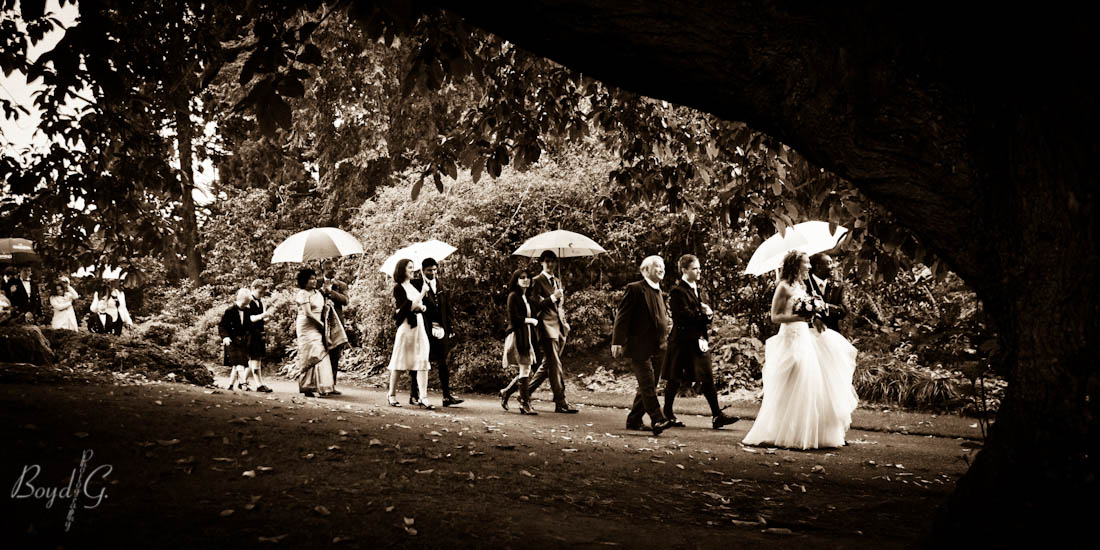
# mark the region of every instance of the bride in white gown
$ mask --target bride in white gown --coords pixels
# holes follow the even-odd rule
[[[806,279],[810,263],[807,254],[792,251],[784,259],[780,280],[774,295],[771,310],[771,321],[781,324],[780,332],[766,341],[763,374],[763,401],[755,422],[742,442],[748,445],[762,445],[801,449],[843,446],[853,411],[859,402],[852,384],[857,350],[840,334],[830,329],[820,331],[809,324],[810,314],[792,314],[794,304],[808,296],[802,282]]]

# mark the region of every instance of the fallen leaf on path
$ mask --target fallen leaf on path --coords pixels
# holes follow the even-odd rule
[[[666,462],[661,460],[651,458],[651,462],[661,464],[666,464]]]
[[[418,459],[414,458],[403,458],[398,461],[399,464],[405,464],[414,463],[418,461]]]
[[[225,509],[220,512],[220,517],[227,517],[233,514],[235,510],[231,509]]]
[[[762,531],[767,534],[784,535],[791,535],[794,533],[790,529],[786,528],[767,528]]]
[[[86,432],[75,432],[73,435],[78,438],[85,438],[89,436],[90,434]]]
[[[751,521],[747,521],[732,519],[731,521],[733,525],[738,526],[751,527],[755,527],[761,525],[760,523]]]
[[[368,444],[370,447],[381,446],[382,444],[381,440],[375,439],[371,439]]]
[[[282,540],[288,536],[288,534],[284,534],[272,537],[259,536],[258,539],[259,542],[263,542],[278,543]]]
[[[340,451],[343,449],[338,445],[332,445],[327,448],[327,450],[332,451]]]
[[[275,468],[271,467],[265,466],[259,466],[258,465],[257,470],[266,472],[267,471],[271,471]]]
[[[427,435],[433,436],[440,437],[443,435],[439,432],[434,430],[428,433],[430,434]]]
[[[163,404],[163,402],[159,400],[154,401],[154,403],[159,406],[162,406]]]
[[[345,436],[350,435],[348,434],[350,433],[345,430],[338,430],[338,435],[343,436]]]
[[[570,453],[574,452],[578,452],[578,449],[574,448],[564,448],[560,450],[563,452],[570,452]]]
[[[323,516],[328,516],[332,513],[324,505],[318,505],[313,508],[314,511]]]
[[[403,517],[404,524],[407,526],[411,526],[414,524],[415,520],[416,519],[412,518],[405,517],[404,519]]]
[[[162,446],[170,446],[175,445],[180,443],[180,439],[173,439],[169,440],[157,440],[157,443]]]
[[[823,466],[819,464],[820,465],[816,465],[811,468],[811,473],[824,473],[825,471],[824,467]]]
[[[434,472],[434,469],[429,469],[425,470],[416,470],[414,471],[418,474],[430,474]]]
[[[497,444],[493,446],[498,449],[505,450],[513,450],[517,447],[513,444]]]
[[[255,478],[257,473],[253,470],[249,470],[242,473],[243,478],[244,477]]]
[[[392,505],[391,506],[387,506],[385,509],[385,512],[391,512],[393,511],[395,507]]]
[[[486,453],[474,450],[472,450],[468,452],[469,456],[481,456],[485,454]]]
[[[704,473],[709,474],[721,476],[725,476],[722,472],[714,470],[705,470]]]
[[[534,478],[536,476],[535,475],[524,469],[525,470],[520,470],[520,474],[525,476],[528,477]]]

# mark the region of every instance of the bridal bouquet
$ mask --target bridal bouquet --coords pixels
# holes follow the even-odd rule
[[[792,313],[796,315],[812,317],[823,317],[826,313],[826,304],[821,298],[814,296],[804,296],[795,300],[792,306]]]

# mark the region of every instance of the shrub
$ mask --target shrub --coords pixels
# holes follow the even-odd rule
[[[503,341],[493,338],[465,340],[459,342],[453,347],[449,356],[449,364],[452,373],[453,385],[459,389],[484,393],[494,393],[505,386],[517,373],[503,368],[501,360],[503,352]]]
[[[137,333],[140,338],[152,344],[163,347],[167,347],[172,344],[177,330],[176,326],[161,322],[146,322],[137,326]]]
[[[57,355],[59,365],[74,368],[86,368],[103,371],[139,373],[152,378],[187,382],[198,385],[210,385],[214,380],[211,371],[195,357],[174,350],[169,351],[148,342],[135,338],[96,334],[82,331],[44,329],[43,332]]]

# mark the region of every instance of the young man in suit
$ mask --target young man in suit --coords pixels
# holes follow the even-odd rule
[[[23,321],[34,325],[41,320],[43,315],[42,301],[37,282],[32,279],[32,271],[30,267],[22,267],[18,276],[9,280],[6,285],[8,297],[17,316],[21,316]]]
[[[91,310],[86,319],[86,326],[90,332],[100,334],[110,334],[115,332],[115,321],[110,315],[106,313],[107,305],[105,301],[96,301],[91,304]]]
[[[248,348],[251,331],[251,320],[249,306],[251,299],[251,291],[246,288],[242,288],[237,291],[234,304],[225,310],[218,325],[219,336],[221,336],[224,349],[224,365],[232,368],[227,389],[232,390],[239,379],[240,388],[248,390],[247,377]]]
[[[624,355],[630,358],[638,384],[633,406],[627,417],[626,426],[627,430],[644,430],[643,415],[648,413],[651,421],[651,429],[655,437],[671,426],[671,422],[663,415],[656,393],[655,377],[659,374],[660,357],[667,346],[667,338],[670,327],[670,321],[659,284],[665,273],[664,261],[658,256],[648,256],[640,265],[643,280],[628,284],[615,316],[611,351],[614,358]]]
[[[661,376],[666,380],[665,398],[663,412],[675,428],[684,426],[674,415],[674,402],[680,387],[684,384],[700,383],[702,391],[710,407],[712,415],[712,426],[715,430],[738,421],[738,417],[726,415],[720,408],[713,376],[707,332],[714,312],[706,303],[699,281],[701,266],[697,257],[686,253],[677,262],[682,275],[669,292],[669,308],[671,312],[672,326],[666,358]]]
[[[827,304],[826,313],[820,317],[825,326],[835,331],[839,332],[840,321],[846,317],[848,310],[846,303],[844,286],[835,280],[834,274],[836,262],[826,253],[819,253],[810,257],[810,276],[806,285],[810,292],[820,297]]]
[[[322,278],[318,285],[322,294],[333,302],[333,308],[342,326],[344,321],[342,314],[343,307],[349,304],[348,291],[348,285],[336,278],[335,268],[332,261],[327,260],[322,263]],[[338,395],[342,394],[335,389],[339,360],[343,346],[338,346],[328,351],[332,368],[333,384],[334,388],[329,395]]]
[[[543,269],[541,273],[532,279],[529,300],[535,315],[539,320],[538,337],[541,363],[529,382],[529,392],[533,393],[545,380],[549,379],[555,402],[555,412],[573,414],[579,412],[566,401],[563,370],[561,356],[571,327],[565,319],[563,286],[559,277],[555,273],[559,258],[552,250],[546,250],[539,256]]]
[[[442,406],[447,407],[463,403],[463,399],[456,398],[451,392],[449,381],[449,367],[447,361],[450,340],[453,336],[452,325],[452,312],[449,294],[438,279],[438,262],[432,258],[425,258],[421,265],[421,278],[412,280],[414,288],[423,291],[426,284],[428,290],[424,300],[425,311],[423,315],[430,346],[429,358],[438,372],[442,396]],[[417,385],[413,383],[410,402],[415,402],[419,397]],[[409,371],[411,376],[414,371]]]

